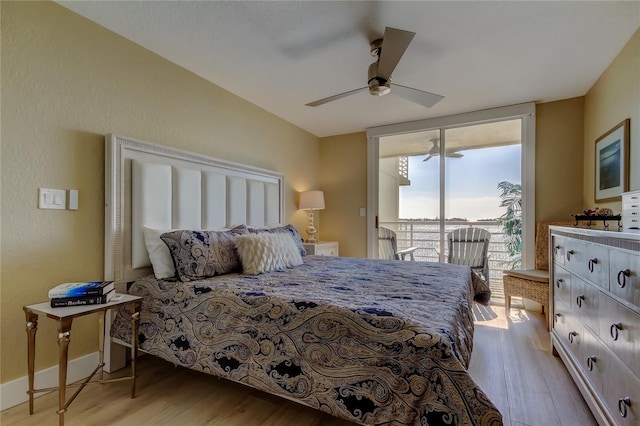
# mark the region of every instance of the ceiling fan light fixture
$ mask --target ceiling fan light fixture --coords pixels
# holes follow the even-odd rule
[[[369,84],[369,93],[372,95],[378,96],[382,96],[386,95],[391,92],[391,88],[389,83],[380,84],[379,80],[373,79]]]
[[[370,44],[370,54],[378,59],[368,67],[368,84],[364,87],[335,95],[305,104],[314,107],[365,91],[368,87],[370,95],[383,96],[391,93],[391,76],[398,63],[415,35],[413,32],[387,27],[386,26],[383,38],[374,40]],[[443,96],[404,86],[394,83],[394,90],[395,94],[410,101],[428,108],[433,106],[443,98]]]

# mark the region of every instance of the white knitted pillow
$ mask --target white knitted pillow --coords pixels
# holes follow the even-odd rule
[[[241,235],[237,236],[235,242],[236,246],[243,268],[245,274],[255,275],[266,272],[283,270],[287,268],[297,266],[303,263],[302,258],[294,240],[290,234],[278,234],[262,233],[264,234]]]

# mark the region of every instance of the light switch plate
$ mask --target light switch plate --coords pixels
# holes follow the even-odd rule
[[[60,209],[64,210],[66,207],[66,191],[64,190],[41,188],[39,190],[39,209]]]

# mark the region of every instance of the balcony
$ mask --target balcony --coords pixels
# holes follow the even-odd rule
[[[414,253],[416,261],[439,262],[439,254],[440,237],[438,221],[398,221],[396,222],[380,222],[380,225],[396,231],[398,248],[419,247]],[[481,227],[492,233],[488,251],[489,252],[490,286],[492,293],[492,304],[504,304],[504,294],[502,284],[502,270],[506,268],[505,264],[510,259],[505,243],[505,235],[501,226],[495,221],[445,221],[445,235],[452,230],[461,227]]]

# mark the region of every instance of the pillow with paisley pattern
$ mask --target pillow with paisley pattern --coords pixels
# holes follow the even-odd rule
[[[227,231],[212,231],[178,230],[162,234],[160,238],[165,242],[171,254],[178,277],[182,281],[193,281],[217,275],[221,275],[239,271],[241,267],[240,259],[235,247],[235,236],[248,234],[248,229],[244,224]]]

